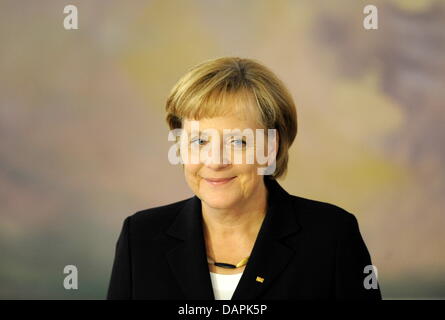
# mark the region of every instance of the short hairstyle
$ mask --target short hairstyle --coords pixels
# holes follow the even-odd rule
[[[205,61],[191,68],[186,74],[182,76],[172,89],[167,99],[166,106],[167,115],[166,119],[170,129],[182,128],[183,119],[195,119],[208,118],[226,115],[232,112],[243,112],[254,111],[259,124],[266,129],[276,129],[279,137],[278,150],[276,158],[276,171],[271,175],[274,179],[281,177],[286,173],[288,161],[288,149],[292,144],[297,133],[297,117],[295,104],[290,93],[282,81],[269,69],[256,60],[236,57],[224,57]],[[234,104],[235,107],[227,108],[228,99],[232,101],[243,102]],[[254,106],[255,110],[248,110],[247,106]]]

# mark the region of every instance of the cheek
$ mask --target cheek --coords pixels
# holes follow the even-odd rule
[[[198,173],[200,166],[198,165],[192,165],[188,164],[190,165],[184,165],[184,173],[186,180],[189,184],[191,187],[196,188],[199,184],[199,178]]]
[[[260,176],[257,175],[257,167],[259,166],[253,165],[243,165],[239,167],[240,172],[239,176],[240,186],[244,195],[246,196],[252,192],[252,191],[255,187],[260,181]]]
[[[196,175],[199,169],[199,165],[189,164],[185,164],[184,166],[184,170],[186,174],[191,175]]]

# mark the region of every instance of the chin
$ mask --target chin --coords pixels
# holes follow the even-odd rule
[[[241,199],[238,197],[225,194],[226,195],[204,193],[201,200],[205,202],[208,206],[217,209],[225,209],[233,207],[238,204]]]

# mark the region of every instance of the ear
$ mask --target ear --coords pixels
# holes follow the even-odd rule
[[[268,145],[268,158],[269,156],[268,164],[276,163],[277,155],[278,155],[280,136],[279,138],[279,133],[277,129],[274,129],[273,140],[271,148],[273,150],[269,150],[269,142]]]
[[[277,129],[268,129],[267,152],[267,158],[268,158],[266,167],[262,167],[257,169],[259,175],[273,175],[276,169],[276,162],[279,146],[279,140],[280,142],[279,134]],[[272,132],[270,131],[268,130],[272,130]]]
[[[278,155],[279,147],[280,143],[279,145],[280,139],[279,132],[277,129],[276,134],[276,151]]]
[[[276,159],[277,154],[278,156],[279,146],[280,139],[279,135],[279,132],[276,128],[275,131],[275,143],[273,152]]]

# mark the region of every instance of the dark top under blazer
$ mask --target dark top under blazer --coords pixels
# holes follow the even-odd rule
[[[381,299],[380,289],[365,289],[363,283],[366,276],[364,272],[365,265],[372,265],[369,253],[360,233],[358,224],[354,215],[335,205],[290,195],[276,181],[265,177],[268,193],[268,207],[249,260],[231,300],[264,299]],[[165,206],[140,211],[126,218],[116,245],[116,251],[107,295],[107,299],[181,299],[215,300],[207,262],[202,223],[201,205],[200,198],[195,197]],[[263,278],[263,283],[256,281],[257,276]]]

